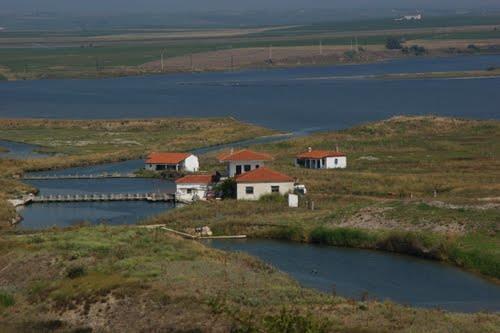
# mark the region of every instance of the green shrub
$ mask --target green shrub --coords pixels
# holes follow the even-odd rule
[[[386,41],[386,48],[391,50],[398,49],[402,49],[402,45],[400,39],[392,37],[388,37]]]
[[[237,188],[236,182],[233,178],[229,178],[220,183],[214,188],[215,192],[223,198],[236,198]]]
[[[278,193],[272,193],[270,194],[266,194],[261,196],[259,199],[260,202],[275,203],[281,203],[285,204],[287,202],[286,197]]]
[[[349,228],[338,228],[334,229],[323,227],[318,227],[312,231],[310,237],[312,242],[322,244],[338,246],[353,247],[366,246],[373,242],[373,237],[365,231],[359,229]]]
[[[279,315],[265,317],[264,321],[264,325],[266,329],[266,332],[273,333],[280,333],[284,332],[289,333],[319,333],[327,331],[327,323],[319,321],[310,314],[303,316],[296,312],[298,311],[293,311],[283,308]]]
[[[2,291],[0,291],[0,306],[5,307],[9,307],[14,305],[15,303],[14,297],[11,295]]]
[[[73,266],[68,269],[66,275],[68,278],[73,279],[86,275],[86,272],[85,267],[81,266]]]

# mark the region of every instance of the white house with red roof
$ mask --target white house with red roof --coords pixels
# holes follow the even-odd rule
[[[294,179],[291,177],[282,173],[272,170],[266,167],[259,167],[259,168],[246,172],[235,177],[235,179],[237,186],[237,200],[257,200],[262,196],[268,194],[277,193],[283,195],[290,193],[294,191]]]
[[[194,155],[189,153],[167,152],[152,152],[146,160],[145,169],[153,171],[162,171],[167,170],[176,171],[197,172],[199,169],[199,162],[198,157]]]
[[[232,150],[228,153],[224,153],[219,156],[219,162],[227,164],[227,172],[230,177],[234,177],[259,168],[263,166],[266,161],[272,160],[272,156],[268,154],[264,153],[257,152],[246,149],[235,151]]]
[[[313,150],[310,146],[307,151],[298,155],[296,158],[296,165],[301,167],[315,169],[324,169],[347,168],[347,157],[344,153],[336,151],[320,150]]]
[[[203,175],[188,175],[183,177],[176,180],[176,195],[179,200],[189,202],[199,200],[206,200],[208,192],[211,190],[212,186],[215,182],[214,176],[210,175]]]

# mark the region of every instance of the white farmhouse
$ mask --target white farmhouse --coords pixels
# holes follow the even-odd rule
[[[262,196],[266,194],[278,193],[282,195],[293,192],[294,188],[294,179],[289,176],[270,169],[265,167],[261,167],[239,175],[235,178],[237,186],[237,200],[257,200]]]
[[[207,199],[207,195],[211,188],[214,183],[214,177],[211,175],[188,175],[183,177],[176,180],[176,197],[182,201],[188,201],[205,200]]]
[[[235,152],[231,150],[231,152],[223,154],[219,156],[219,161],[222,163],[227,163],[227,172],[230,178],[259,168],[263,166],[266,161],[272,160],[272,156],[268,154],[256,152],[246,149]]]
[[[198,157],[192,154],[188,153],[164,152],[153,152],[147,157],[145,168],[146,170],[157,171],[169,170],[176,171],[197,172],[199,169],[199,162]]]
[[[315,169],[324,169],[347,168],[347,158],[345,154],[337,151],[317,150],[313,150],[309,147],[307,152],[299,154],[296,158],[296,165],[301,167]]]

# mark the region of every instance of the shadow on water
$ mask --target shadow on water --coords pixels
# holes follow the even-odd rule
[[[312,288],[328,293],[335,292],[342,296],[359,299],[366,293],[369,298],[381,300],[388,299],[403,304],[420,307],[437,308],[462,312],[489,311],[500,311],[500,286],[472,274],[446,264],[408,256],[373,251],[268,240],[212,240],[206,243],[214,248],[230,251],[245,252],[255,256],[289,274],[304,286]]]

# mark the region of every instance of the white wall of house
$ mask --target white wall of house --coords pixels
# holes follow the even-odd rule
[[[191,201],[196,198],[200,200],[206,200],[207,193],[208,189],[208,185],[204,184],[176,184],[176,194],[180,200]]]
[[[279,194],[284,195],[293,191],[294,189],[294,184],[295,183],[291,182],[279,183],[237,183],[237,200],[257,200],[263,195],[273,193],[272,189],[276,186]],[[247,193],[247,188],[252,188],[253,193]]]
[[[229,162],[228,163],[228,169],[227,167],[229,177],[233,177],[238,174],[237,173],[238,166],[241,167],[241,174],[255,169],[259,167],[265,166],[264,165],[264,161],[231,161]]]
[[[194,155],[191,155],[183,161],[178,164],[154,164],[146,163],[145,168],[146,170],[155,171],[172,170],[192,172],[197,172],[199,169],[199,161],[198,157]]]
[[[325,168],[329,169],[338,168],[346,168],[347,166],[347,158],[344,156],[340,156],[342,157],[327,157],[326,159],[326,163]]]
[[[305,159],[303,165],[299,164],[299,158],[295,162],[296,166],[301,166],[306,168],[317,169],[326,169],[343,168],[347,168],[347,157],[343,156],[339,157],[328,157],[324,159]]]
[[[199,169],[199,161],[198,157],[194,155],[190,155],[190,156],[186,158],[183,162],[183,167],[185,171],[190,172],[197,172]]]

